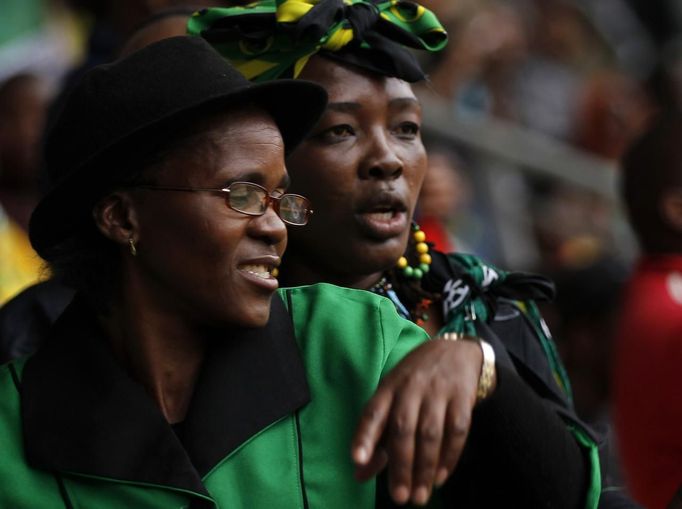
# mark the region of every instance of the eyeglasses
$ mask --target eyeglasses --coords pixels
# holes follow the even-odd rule
[[[164,191],[203,192],[221,193],[226,195],[226,203],[232,210],[251,216],[259,216],[264,214],[271,203],[273,209],[285,224],[297,226],[306,225],[313,212],[310,201],[301,195],[288,193],[277,196],[270,195],[266,189],[258,184],[247,182],[234,182],[226,188],[199,188],[145,185],[136,185],[135,188]]]

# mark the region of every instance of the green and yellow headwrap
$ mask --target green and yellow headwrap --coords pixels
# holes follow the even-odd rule
[[[433,12],[414,2],[401,0],[260,0],[244,6],[224,8],[208,8],[195,13],[188,22],[188,32],[205,38],[248,79],[258,82],[282,78],[296,78],[312,55],[318,53],[384,75],[397,77],[409,82],[422,81],[425,77],[418,63],[406,47],[437,52],[447,44],[447,34]]]

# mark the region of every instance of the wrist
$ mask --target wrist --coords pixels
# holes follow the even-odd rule
[[[476,336],[471,336],[454,332],[447,332],[437,337],[441,339],[451,341],[471,341],[477,343],[481,349],[482,356],[482,360],[476,392],[476,401],[478,402],[487,398],[493,393],[496,386],[496,381],[495,354],[491,345],[487,342]]]

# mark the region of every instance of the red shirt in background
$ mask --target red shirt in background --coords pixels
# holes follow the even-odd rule
[[[616,361],[614,375],[614,417],[625,477],[632,495],[649,509],[662,509],[666,507],[682,484],[682,256],[671,255],[645,256],[638,264],[627,289],[620,318],[619,333],[616,338]]]

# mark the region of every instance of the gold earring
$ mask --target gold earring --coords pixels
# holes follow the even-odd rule
[[[134,239],[131,237],[129,237],[128,241],[130,249],[132,256],[136,256],[137,255],[137,251]]]

